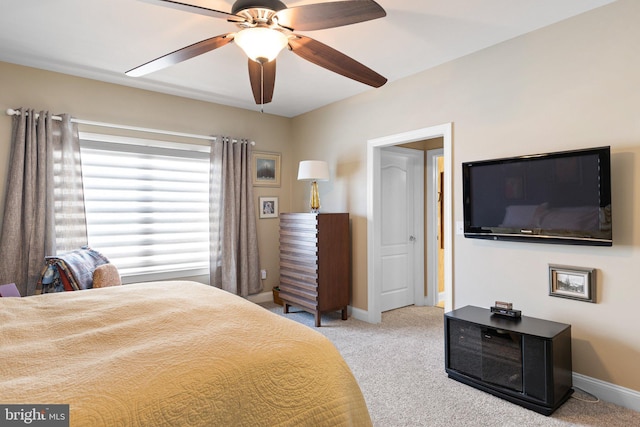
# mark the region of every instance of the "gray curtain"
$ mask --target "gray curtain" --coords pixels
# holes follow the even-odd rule
[[[234,141],[228,137],[217,137],[211,146],[210,203],[210,284],[238,295],[245,296],[262,291],[259,269],[259,261],[253,191],[251,173],[251,144],[245,140]]]
[[[62,115],[62,120],[54,120],[49,112],[37,113],[33,110],[20,109],[20,114],[13,116],[10,165],[7,182],[3,221],[0,237],[0,284],[15,283],[22,296],[32,295],[44,265],[44,257],[86,245],[87,240],[78,133],[76,124],[72,123],[69,114]]]

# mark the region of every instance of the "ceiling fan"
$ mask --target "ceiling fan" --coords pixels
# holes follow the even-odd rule
[[[372,20],[386,16],[385,10],[373,0],[349,0],[303,5],[289,8],[279,0],[236,0],[230,13],[171,0],[141,0],[147,2],[216,18],[224,19],[236,25],[240,30],[209,38],[177,50],[129,70],[125,74],[136,77],[157,71],[216,49],[234,41],[244,50],[248,57],[249,78],[255,102],[260,105],[271,102],[275,85],[276,57],[285,47],[302,58],[336,73],[376,88],[385,84],[387,79],[354,59],[314,39],[293,32],[297,30],[308,31],[332,28]]]

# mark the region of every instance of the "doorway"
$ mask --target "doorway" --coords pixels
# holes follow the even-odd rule
[[[442,177],[443,197],[443,233],[442,237],[444,246],[444,293],[445,297],[444,306],[446,311],[451,310],[453,305],[452,272],[452,181],[451,177],[452,129],[452,123],[441,125],[374,139],[368,141],[367,154],[367,189],[368,201],[367,205],[368,267],[368,302],[367,321],[378,324],[381,320],[382,306],[381,296],[383,275],[380,263],[381,251],[382,219],[381,210],[382,206],[381,189],[381,150],[386,147],[408,144],[413,142],[437,138],[442,138],[442,142],[444,161],[444,172]]]

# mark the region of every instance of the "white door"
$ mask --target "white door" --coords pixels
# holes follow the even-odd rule
[[[423,302],[418,299],[424,295],[423,263],[415,261],[423,254],[422,238],[424,234],[421,224],[423,223],[423,188],[422,181],[424,152],[420,151],[393,147],[381,149],[381,245],[380,249],[381,287],[381,312]]]

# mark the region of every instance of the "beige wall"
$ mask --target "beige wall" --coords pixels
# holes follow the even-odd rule
[[[259,195],[280,196],[280,211],[304,211],[307,205],[308,185],[294,180],[299,159],[324,159],[330,162],[332,181],[319,183],[323,210],[349,212],[352,220],[353,260],[353,306],[367,309],[366,140],[453,121],[454,221],[462,221],[460,167],[462,161],[603,145],[612,146],[614,247],[602,248],[479,241],[454,236],[454,305],[490,306],[496,299],[509,300],[527,315],[572,323],[575,372],[640,391],[640,373],[635,362],[640,355],[640,342],[635,331],[640,320],[640,286],[636,284],[640,257],[640,231],[634,219],[640,211],[639,173],[640,139],[640,93],[638,86],[640,63],[638,52],[640,4],[634,0],[621,0],[611,5],[377,89],[290,120],[232,108],[0,63],[0,110],[22,106],[70,113],[79,118],[196,133],[230,134],[255,139],[258,150],[282,152],[282,188],[256,188],[256,199]],[[598,268],[598,305],[548,297],[547,265],[551,263]],[[269,270],[266,291],[277,281],[277,220],[258,220],[262,265]],[[0,114],[0,196],[4,193],[11,119]]]
[[[639,300],[640,232],[636,219],[640,212],[640,178],[638,160],[640,153],[640,57],[638,53],[640,1],[622,0],[610,5],[369,92],[293,119],[294,162],[307,156],[329,161],[336,178],[319,186],[324,208],[329,211],[350,211],[353,227],[353,306],[367,309],[366,140],[450,122],[454,128],[453,143],[454,221],[462,221],[460,162],[498,157],[606,145],[612,146],[614,246],[610,248],[483,241],[454,236],[454,307],[470,304],[487,307],[497,300],[512,301],[524,314],[572,324],[574,368],[575,372],[640,391],[640,369],[636,366],[640,353],[640,342],[635,331],[640,320]],[[598,304],[548,297],[548,264],[562,264],[598,268]],[[303,209],[306,201],[306,187],[293,183],[292,208]]]
[[[10,146],[11,117],[5,115],[6,109],[24,107],[51,111],[55,113],[68,113],[79,119],[207,135],[217,134],[248,138],[256,142],[254,150],[282,153],[282,185],[278,188],[255,187],[256,207],[258,196],[278,196],[280,209],[288,210],[290,202],[291,158],[288,152],[291,139],[290,120],[286,118],[141,90],[13,65],[0,62],[0,216],[2,215]],[[278,237],[278,219],[259,219],[257,224],[259,236],[259,249],[262,268],[267,269],[268,276],[264,283],[265,291],[270,290],[279,280]],[[97,132],[105,130],[93,128]]]

